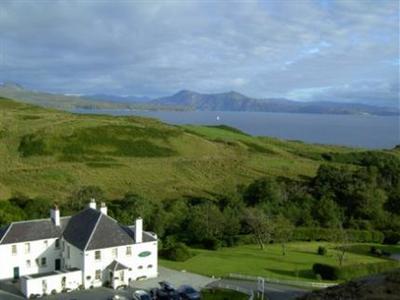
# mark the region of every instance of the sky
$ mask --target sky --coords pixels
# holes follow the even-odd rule
[[[104,1],[100,0],[72,1],[15,1],[1,0],[0,5],[0,82],[15,82],[31,89],[72,94],[95,94],[138,95],[154,97],[169,95],[183,89],[187,89],[205,93],[236,91],[252,97],[263,98],[279,97],[302,101],[324,101],[357,102],[386,106],[399,106],[399,0],[361,0],[355,1],[307,0],[260,0],[226,1],[220,0],[190,1],[178,0],[154,1]]]

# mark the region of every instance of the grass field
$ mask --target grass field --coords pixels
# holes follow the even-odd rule
[[[81,115],[37,107],[0,98],[0,199],[6,199],[18,193],[33,197],[39,196],[62,201],[74,190],[85,185],[95,185],[101,187],[109,198],[119,197],[130,191],[149,198],[164,199],[191,195],[202,196],[218,193],[227,193],[233,191],[238,184],[246,184],[257,178],[264,176],[282,176],[294,178],[302,178],[314,175],[318,167],[322,163],[321,154],[328,152],[341,152],[346,153],[355,150],[350,148],[313,145],[270,138],[254,137],[225,126],[208,127],[204,126],[171,126],[153,119],[140,117],[119,117],[99,115]]]
[[[264,251],[260,250],[257,245],[249,245],[230,248],[223,248],[217,251],[201,250],[197,249],[193,250],[195,256],[184,262],[177,262],[162,260],[160,262],[163,266],[179,270],[186,270],[192,272],[210,276],[225,276],[231,273],[238,273],[247,275],[260,276],[280,279],[293,280],[316,280],[315,276],[312,271],[312,265],[315,263],[337,264],[337,252],[334,244],[323,242],[294,242],[287,245],[287,252],[286,256],[282,256],[280,245],[268,245]],[[385,259],[372,256],[368,252],[370,248],[374,244],[354,244],[346,255],[344,263],[348,265],[366,263],[371,263],[384,261]],[[392,246],[374,245],[379,248],[394,253],[400,253],[400,246]],[[325,246],[328,250],[327,256],[322,256],[317,254],[317,250],[318,246]]]
[[[202,290],[201,295],[203,300],[246,300],[250,297],[246,295],[235,291],[234,291],[219,289],[210,290],[208,289],[204,289],[206,290]]]

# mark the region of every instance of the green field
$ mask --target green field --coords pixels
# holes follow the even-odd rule
[[[315,281],[316,278],[312,271],[312,265],[315,263],[323,263],[337,265],[337,251],[334,244],[323,242],[294,242],[287,245],[287,255],[282,257],[281,246],[276,244],[268,245],[264,251],[260,250],[258,245],[249,245],[230,248],[222,248],[216,251],[193,249],[195,256],[184,262],[177,262],[162,260],[160,262],[163,266],[179,270],[185,270],[203,275],[220,277],[229,275],[229,273],[236,273],[280,279],[293,280],[302,280]],[[387,259],[375,257],[369,254],[368,251],[373,244],[353,244],[348,254],[346,254],[344,264],[349,265],[367,263],[372,263],[385,261]],[[394,246],[374,245],[379,248],[394,253],[400,253],[400,246]],[[322,256],[317,254],[317,250],[318,246],[325,246],[328,250],[327,256]]]
[[[332,152],[347,153],[353,151],[361,151],[349,148],[315,145],[264,137],[253,137],[228,127],[182,126],[171,126],[153,119],[140,117],[119,117],[99,115],[80,115],[37,107],[0,98],[0,199],[6,199],[17,194],[21,194],[32,197],[43,197],[61,201],[81,186],[94,185],[101,187],[109,199],[120,197],[130,191],[145,197],[159,200],[189,196],[205,196],[232,192],[238,184],[246,184],[257,178],[265,176],[299,178],[314,176],[317,169],[323,161],[322,154]]]
[[[204,289],[206,290],[202,290],[201,295],[203,300],[246,300],[250,297],[246,295],[235,291],[234,291],[219,289],[210,290],[208,289]]]

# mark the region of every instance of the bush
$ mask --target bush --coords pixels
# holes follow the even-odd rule
[[[192,257],[192,255],[189,248],[183,243],[177,243],[175,244],[170,246],[160,251],[160,254],[163,258],[174,261],[181,261],[179,262],[185,261],[191,257]]]
[[[318,256],[319,255],[325,256],[327,253],[327,248],[322,246],[319,246],[318,249],[317,254],[318,252]]]
[[[219,247],[220,249],[221,243],[218,239],[211,237],[212,238],[207,238],[202,241],[202,244],[205,249],[212,250],[218,250]]]
[[[322,279],[327,280],[348,280],[373,274],[385,272],[399,267],[400,263],[397,261],[391,260],[393,261],[388,261],[379,263],[363,264],[359,264],[339,267],[330,265],[317,263],[313,265],[313,272],[320,275]]]
[[[397,244],[400,242],[400,234],[399,232],[391,231],[385,231],[384,234],[384,238],[383,243],[386,244],[396,245]]]

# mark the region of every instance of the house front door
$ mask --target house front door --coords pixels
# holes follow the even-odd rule
[[[14,267],[13,271],[14,277],[13,275],[14,279],[19,279],[20,276],[19,267]]]
[[[60,259],[56,259],[55,262],[55,269],[56,271],[61,269],[61,260]]]

